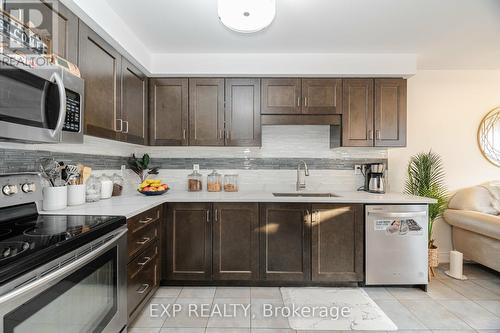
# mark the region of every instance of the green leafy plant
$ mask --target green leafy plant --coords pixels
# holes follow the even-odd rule
[[[429,205],[429,217],[428,230],[429,248],[437,248],[434,244],[434,239],[432,238],[434,222],[441,216],[447,206],[448,196],[444,180],[445,175],[441,158],[437,153],[430,151],[427,153],[420,153],[411,157],[407,169],[407,179],[405,185],[405,193],[410,194],[437,199],[437,203]]]
[[[134,153],[132,156],[128,158],[127,163],[129,167],[132,171],[138,175],[141,180],[141,182],[148,178],[151,174],[157,175],[159,171],[158,167],[149,168],[150,158],[149,154],[144,154],[141,158],[137,158]]]

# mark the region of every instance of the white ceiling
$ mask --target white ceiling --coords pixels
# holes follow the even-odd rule
[[[238,34],[223,27],[217,18],[217,0],[106,0],[110,6],[122,19],[152,54],[171,53],[386,53],[418,53],[418,67],[425,69],[500,69],[500,0],[277,0],[277,17],[270,27],[263,31],[252,35]]]

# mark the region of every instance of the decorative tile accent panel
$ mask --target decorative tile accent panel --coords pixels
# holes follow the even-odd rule
[[[246,170],[293,170],[297,168],[298,163],[303,159],[311,170],[353,170],[355,164],[371,163],[376,162],[387,163],[387,159],[358,159],[294,158],[152,158],[151,165],[163,169],[191,169],[193,164],[199,164],[202,169],[223,169]],[[38,171],[38,161],[42,158],[49,157],[63,161],[68,164],[80,163],[91,166],[94,170],[119,170],[122,164],[126,164],[127,157],[83,154],[53,152],[45,151],[19,150],[11,149],[0,149],[0,173]]]
[[[91,166],[93,169],[100,170],[119,170],[122,164],[126,164],[126,157],[82,154],[27,150],[11,149],[0,149],[0,173],[27,172],[39,170],[39,160],[42,158],[50,157],[64,162],[68,164],[80,163]]]

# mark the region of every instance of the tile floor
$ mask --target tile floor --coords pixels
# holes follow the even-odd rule
[[[399,332],[411,332],[420,333],[435,332],[444,333],[476,332],[489,333],[500,332],[500,274],[494,273],[478,265],[469,264],[464,266],[464,273],[469,277],[469,281],[459,281],[451,279],[444,274],[445,266],[439,268],[437,278],[432,281],[427,292],[411,288],[392,288],[366,287],[366,291],[399,328]],[[208,318],[198,318],[188,317],[186,307],[174,317],[155,318],[150,316],[150,308],[146,308],[129,329],[128,333],[294,333],[289,327],[287,318],[264,318],[259,307],[265,304],[283,305],[283,301],[279,288],[240,287],[236,288],[220,287],[161,287],[150,302],[156,304],[160,303],[166,306],[170,304],[250,304],[251,315],[245,316],[243,309],[236,310],[236,315],[229,318],[212,317]],[[310,331],[310,333],[320,333],[325,331]],[[296,333],[306,333],[304,330]]]

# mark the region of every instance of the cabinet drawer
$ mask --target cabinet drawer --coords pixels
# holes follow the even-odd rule
[[[156,289],[159,283],[159,250],[157,242],[155,242],[135,259],[128,264],[128,312],[129,316],[133,313],[145,298]]]
[[[159,224],[158,220],[153,222],[149,223],[144,227],[138,229],[134,232],[132,231],[128,233],[128,250],[129,260],[131,259],[138,253],[145,250],[149,245],[156,241],[159,237]]]
[[[160,219],[161,213],[161,206],[159,206],[154,208],[130,218],[127,223],[129,232],[132,234],[152,224]]]

